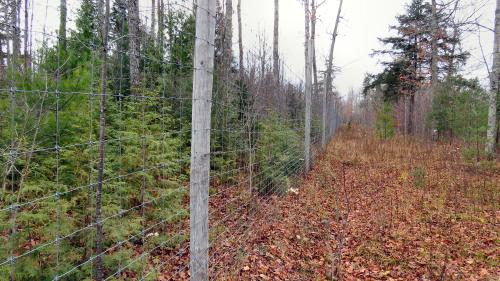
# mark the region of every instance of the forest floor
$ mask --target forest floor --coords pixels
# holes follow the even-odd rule
[[[460,149],[456,145],[428,143],[398,138],[387,141],[378,140],[366,132],[355,129],[342,129],[314,166],[313,171],[301,182],[297,193],[291,192],[285,197],[275,197],[257,210],[256,218],[244,236],[220,244],[211,257],[211,275],[217,280],[500,280],[499,256],[500,252],[499,237],[500,167],[498,163],[467,164],[462,160]]]

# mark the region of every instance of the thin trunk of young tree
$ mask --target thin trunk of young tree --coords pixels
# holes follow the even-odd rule
[[[28,50],[29,34],[29,0],[25,0],[24,9],[24,60],[24,69],[26,73],[30,68],[31,63],[30,60],[30,54]]]
[[[310,36],[310,21],[309,0],[304,0],[305,16],[305,131],[304,146],[304,150],[305,172],[309,172],[311,164],[310,161],[310,151],[311,153],[310,144],[311,118],[311,112],[312,78],[312,42]]]
[[[155,0],[151,0],[151,8],[152,6],[151,15],[151,28],[150,26],[151,32],[151,38],[155,38],[155,33],[156,17],[156,13],[155,9],[156,5]]]
[[[164,35],[165,29],[164,25],[165,23],[164,4],[164,0],[158,0],[157,2],[158,18],[158,22],[157,43],[157,47],[159,48],[160,60],[164,59],[163,58],[164,52],[164,40],[165,42]]]
[[[333,85],[333,59],[334,51],[336,40],[338,33],[338,28],[341,16],[342,7],[343,3],[343,0],[341,0],[338,9],[334,28],[332,36],[327,66],[325,82],[325,91],[323,97],[322,96],[323,102],[323,112],[322,129],[323,133],[322,138],[322,142],[323,148],[326,144],[326,137],[324,132],[326,131],[326,103],[327,95],[332,94]]]
[[[273,43],[273,74],[274,82],[278,89],[279,89],[279,72],[280,74],[279,67],[279,14],[279,0],[274,0],[274,22]]]
[[[100,16],[101,38],[101,64],[100,99],[100,107],[99,140],[99,149],[98,172],[96,195],[96,208],[95,212],[96,234],[96,253],[95,266],[96,280],[99,281],[103,280],[104,275],[103,260],[102,256],[103,250],[103,242],[104,238],[103,229],[103,225],[101,220],[102,214],[101,215],[102,204],[101,200],[102,194],[104,174],[105,152],[106,117],[106,101],[107,79],[107,60],[108,38],[109,26],[110,0],[98,0],[98,12]]]
[[[140,62],[139,55],[140,49],[139,30],[140,18],[139,20],[138,0],[128,0],[128,19],[129,41],[129,57],[130,77],[130,81],[131,93],[135,95],[137,92],[140,85]]]
[[[238,0],[237,8],[238,26],[238,36],[239,56],[239,70],[240,80],[242,84],[244,77],[244,53],[242,39],[242,28],[241,7],[241,0]]]
[[[492,70],[490,75],[491,85],[491,90],[489,94],[489,102],[488,125],[487,134],[486,153],[491,154],[495,153],[497,126],[496,121],[497,123],[496,109],[497,111],[497,97],[500,87],[500,0],[497,0],[496,3],[495,20],[494,39],[493,62]]]
[[[67,12],[67,0],[60,0],[60,18],[58,36],[58,52],[59,52],[58,56],[59,63],[62,63],[66,49],[66,34]],[[60,79],[61,73],[61,66],[59,66],[57,70],[56,77],[58,79]]]
[[[438,22],[437,7],[436,0],[432,0],[432,11],[431,28],[432,32],[431,47],[431,97],[433,97],[438,83],[438,41]]]
[[[232,14],[233,16],[232,0],[226,0],[225,5],[226,13],[224,27],[224,43],[223,47],[224,57],[223,59],[224,63],[224,68],[225,76],[229,75],[231,66],[232,58],[232,36],[233,32],[232,25]],[[224,78],[229,79],[229,76]]]
[[[10,7],[11,5],[10,15],[11,25],[12,35],[11,33],[12,41],[11,69],[16,72],[18,69],[18,60],[20,52],[20,41],[18,20],[19,10],[19,4],[20,0],[11,0]]]
[[[313,94],[316,95],[319,93],[318,86],[317,66],[316,57],[316,46],[315,44],[316,30],[317,8],[314,0],[311,0],[311,29],[312,51],[312,60],[313,82],[313,87],[314,91]]]

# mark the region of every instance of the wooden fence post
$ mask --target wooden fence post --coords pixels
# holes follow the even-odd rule
[[[215,6],[216,0],[197,0],[196,9],[196,32],[194,58],[194,70],[192,104],[192,128],[191,151],[190,190],[190,281],[208,281],[208,276],[209,245],[208,236],[208,197],[210,165],[210,135],[213,80],[214,58],[215,16]]]

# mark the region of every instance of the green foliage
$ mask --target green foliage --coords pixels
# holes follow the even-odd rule
[[[422,188],[425,187],[426,175],[426,171],[423,167],[419,166],[412,171],[413,185],[418,188]]]
[[[377,136],[383,139],[388,139],[393,137],[395,133],[394,126],[393,114],[392,109],[392,105],[388,102],[384,102],[382,109],[377,116],[376,123],[376,132]]]
[[[486,136],[488,109],[488,99],[487,92],[481,88],[477,80],[468,80],[457,77],[440,86],[433,101],[432,108],[429,116],[430,120],[435,127],[440,138],[453,137],[459,137],[466,143],[467,147],[462,150],[466,159],[479,158],[482,154]]]
[[[274,193],[282,194],[287,191],[293,185],[293,177],[299,173],[303,160],[303,148],[300,135],[287,123],[275,116],[272,116],[267,119],[259,123],[259,136],[256,143],[256,155],[255,159],[258,166],[256,173],[259,174],[257,185],[258,191],[265,194]]]

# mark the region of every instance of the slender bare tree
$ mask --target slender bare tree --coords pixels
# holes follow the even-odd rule
[[[492,70],[490,76],[491,86],[491,90],[489,96],[489,103],[488,126],[487,134],[486,153],[492,154],[495,152],[497,128],[497,118],[496,114],[497,106],[497,97],[500,87],[500,0],[496,0],[496,5],[495,18],[494,39],[493,62]]]
[[[151,32],[151,37],[154,38],[155,29],[156,21],[156,12],[154,8],[156,7],[156,5],[155,0],[151,0],[151,8],[152,6],[151,13],[151,28],[150,26]]]
[[[319,90],[318,89],[318,75],[317,71],[316,50],[316,46],[315,42],[316,32],[317,8],[315,0],[311,0],[311,31],[312,49],[313,47],[312,54],[312,63],[313,79],[313,83],[314,95],[318,94]]]
[[[438,24],[437,5],[436,0],[431,0],[432,12],[431,27],[432,31],[431,48],[431,93],[433,96],[435,91],[438,83],[438,30]]]
[[[139,17],[138,0],[128,0],[128,14],[129,48],[129,53],[130,82],[131,92],[132,94],[136,94],[138,89],[140,85],[140,59],[139,55],[140,51],[139,28],[140,21]]]
[[[241,7],[241,0],[238,0],[237,8],[238,26],[238,36],[239,56],[239,70],[240,80],[243,81],[244,75],[244,52],[242,40],[242,28]]]
[[[325,80],[325,90],[322,98],[323,102],[323,107],[322,130],[322,145],[325,146],[326,144],[326,134],[325,136],[326,128],[326,115],[327,107],[326,109],[327,99],[328,95],[332,94],[333,84],[332,86],[333,80],[333,57],[336,40],[338,33],[338,28],[341,16],[342,7],[343,3],[343,0],[340,0],[335,23],[334,29],[332,35],[331,43],[330,47]]]
[[[274,22],[273,43],[273,76],[275,85],[278,86],[279,80],[279,72],[280,74],[279,65],[279,0],[274,0]]]
[[[24,7],[24,37],[23,41],[24,45],[24,70],[27,72],[30,67],[31,64],[30,59],[30,54],[28,49],[29,35],[29,29],[30,31],[29,24],[29,0],[25,0]]]
[[[226,0],[225,5],[226,13],[224,27],[224,39],[223,50],[224,54],[223,56],[224,72],[228,75],[230,71],[232,59],[232,34],[233,36],[232,21],[233,11],[232,0]]]

